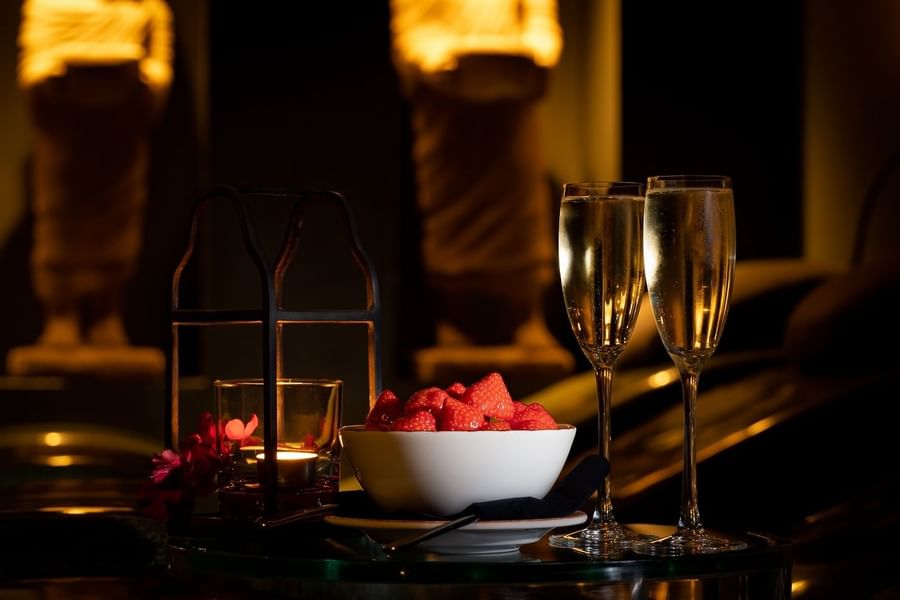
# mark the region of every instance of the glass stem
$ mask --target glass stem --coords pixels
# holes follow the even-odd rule
[[[696,471],[695,422],[695,410],[699,373],[686,370],[681,370],[681,378],[684,407],[684,430],[682,492],[681,511],[677,530],[698,531],[702,529],[697,498]]]
[[[599,401],[598,420],[598,450],[600,455],[608,461],[610,460],[611,423],[611,401],[613,369],[607,366],[595,367],[595,374]],[[597,495],[597,502],[592,521],[597,524],[615,524],[616,520],[613,512],[611,494],[611,479],[607,474]]]

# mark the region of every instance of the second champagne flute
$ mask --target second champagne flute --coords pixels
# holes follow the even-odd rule
[[[559,213],[559,269],[566,308],[571,327],[582,350],[594,368],[598,398],[598,445],[600,455],[609,460],[611,397],[614,367],[632,332],[639,310],[644,288],[642,249],[643,188],[641,184],[628,182],[565,183]],[[618,523],[613,513],[610,479],[608,475],[597,495],[597,502],[589,525],[580,531],[550,536],[550,546],[570,548],[601,558],[613,556],[628,548],[638,536]]]
[[[665,556],[703,554],[742,549],[747,545],[739,539],[713,535],[705,530],[701,522],[697,497],[695,419],[698,379],[705,363],[715,352],[727,317],[734,276],[736,243],[734,202],[730,177],[675,175],[648,178],[644,228],[644,252],[650,303],[662,342],[680,373],[684,408],[684,427],[681,513],[673,535],[652,542],[635,544],[634,549],[638,553]]]

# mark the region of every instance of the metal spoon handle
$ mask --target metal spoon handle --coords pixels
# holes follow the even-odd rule
[[[316,507],[298,510],[279,517],[265,517],[258,519],[257,524],[264,529],[271,529],[312,518],[332,511],[339,506],[336,504],[326,504]]]
[[[433,538],[476,521],[480,518],[476,513],[470,513],[463,516],[422,532],[417,532],[408,536],[403,537],[391,543],[383,544],[382,549],[385,553],[389,554],[397,552]]]

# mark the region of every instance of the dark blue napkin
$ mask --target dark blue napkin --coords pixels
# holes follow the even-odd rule
[[[582,459],[544,498],[521,497],[474,503],[459,513],[449,517],[405,512],[385,513],[377,508],[365,492],[359,491],[338,493],[338,514],[360,518],[416,520],[452,520],[467,515],[476,514],[479,520],[516,520],[564,517],[581,508],[599,488],[609,471],[609,464],[606,459],[596,454],[591,454]]]

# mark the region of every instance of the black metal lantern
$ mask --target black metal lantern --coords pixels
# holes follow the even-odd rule
[[[351,209],[342,195],[333,191],[307,192],[288,192],[259,189],[238,189],[227,185],[214,189],[200,198],[194,207],[187,247],[174,272],[171,294],[171,350],[168,367],[168,395],[166,441],[169,448],[180,438],[179,410],[180,398],[179,342],[182,328],[202,326],[255,326],[260,328],[262,366],[264,450],[266,458],[275,456],[277,445],[278,404],[276,400],[276,383],[283,376],[282,335],[284,326],[306,324],[321,324],[363,326],[367,328],[367,361],[369,406],[373,403],[382,386],[380,343],[381,317],[378,282],[371,262],[361,246]],[[365,280],[366,305],[364,309],[334,310],[325,309],[302,311],[285,310],[282,303],[282,286],[285,274],[295,258],[300,230],[303,225],[305,208],[312,203],[332,203],[340,209],[350,242],[352,256]],[[254,264],[260,280],[261,294],[259,307],[250,309],[196,309],[182,308],[180,299],[182,275],[194,252],[202,214],[211,203],[223,200],[230,202],[237,213],[245,251]],[[267,263],[259,246],[255,230],[249,218],[248,201],[277,198],[292,203],[288,229],[274,268]],[[265,460],[260,475],[263,497],[263,512],[270,515],[278,510],[278,460]]]

